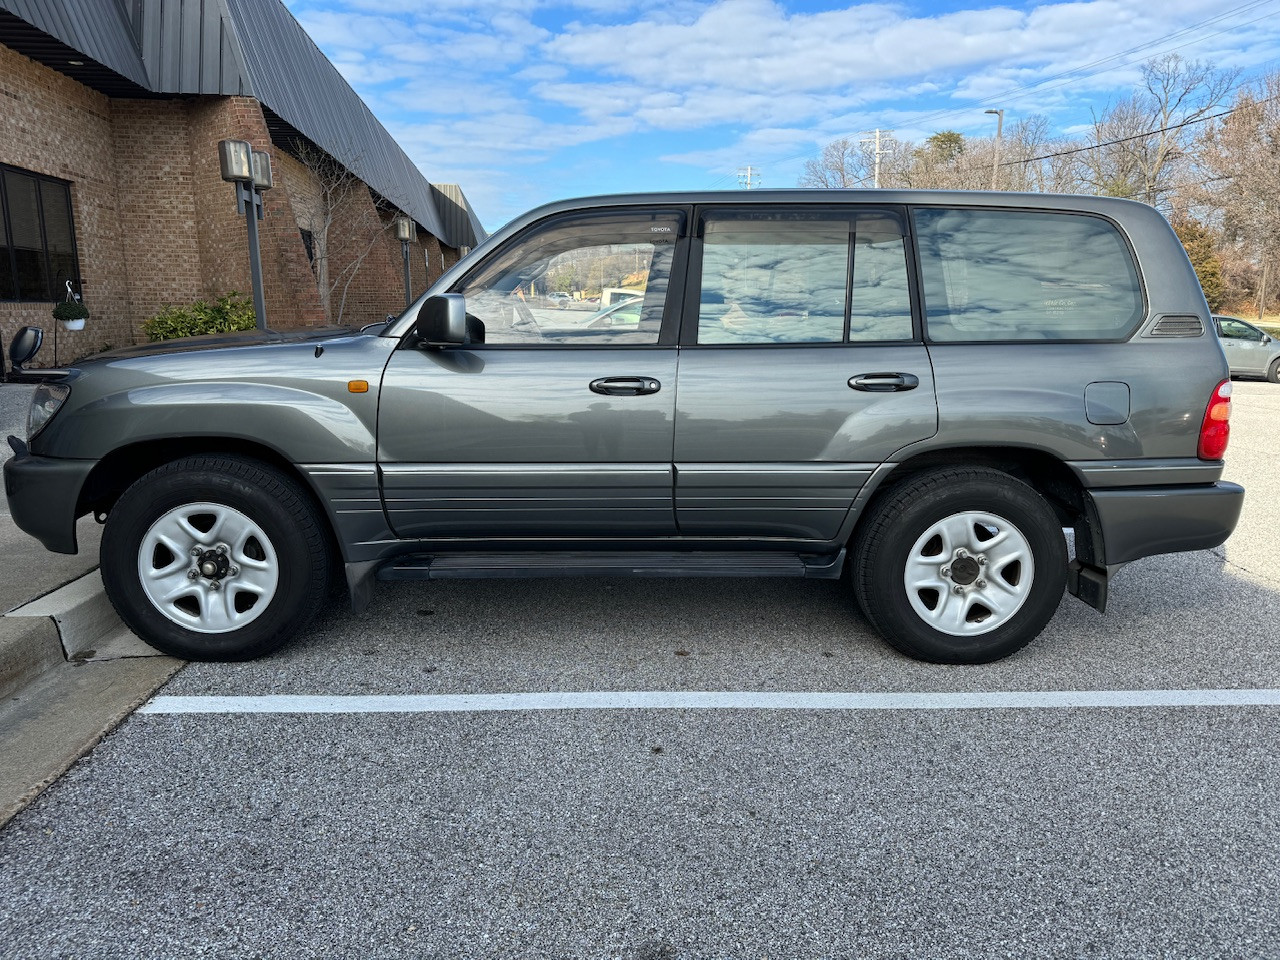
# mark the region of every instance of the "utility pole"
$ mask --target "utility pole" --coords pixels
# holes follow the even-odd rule
[[[753,167],[749,165],[744,168],[739,168],[738,175],[738,179],[739,187],[748,190],[752,189],[759,185],[760,178],[759,174],[753,173]]]
[[[882,132],[878,127],[874,132],[874,139],[869,137],[860,141],[862,144],[874,143],[874,163],[873,186],[878,189],[881,184],[881,179],[880,175],[882,150],[881,143],[881,136]]]
[[[1002,133],[1004,108],[999,109],[988,109],[983,112],[986,114],[995,114],[998,118],[997,130],[994,143],[992,175],[990,189],[995,190],[997,186],[997,181]]]

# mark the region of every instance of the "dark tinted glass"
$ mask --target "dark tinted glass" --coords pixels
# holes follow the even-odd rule
[[[843,341],[849,261],[850,229],[849,220],[709,219],[705,222],[698,338],[699,344],[744,344]]]
[[[697,343],[704,344],[832,343],[910,340],[913,336],[911,302],[902,217],[892,211],[883,209],[824,211],[751,209],[710,212],[704,220],[701,291]]]
[[[5,171],[4,180],[7,199],[9,226],[17,284],[17,297],[21,300],[51,300],[48,266],[41,236],[38,186],[35,178],[11,171]]]
[[[0,299],[36,301],[60,300],[64,298],[68,279],[78,290],[79,278],[75,249],[70,190],[66,183],[11,168],[4,168],[0,177],[4,202],[4,231],[0,235]]]
[[[915,213],[930,339],[938,341],[1059,340],[1119,339],[1130,334],[1143,314],[1143,299],[1132,256],[1115,227],[1101,218],[1073,214],[955,209],[921,209]]]
[[[67,280],[72,282],[74,288],[78,282],[73,241],[69,192],[66,187],[60,184],[44,181],[39,184],[42,211],[44,216],[45,236],[50,270],[49,279],[52,286],[48,293],[55,299],[65,298]]]
[[[910,340],[913,335],[909,281],[906,265],[906,246],[900,221],[896,216],[869,215],[858,217],[855,226],[849,341],[885,341]]]
[[[8,245],[2,228],[4,224],[0,224],[0,300],[13,300],[17,297],[12,261],[12,252]]]

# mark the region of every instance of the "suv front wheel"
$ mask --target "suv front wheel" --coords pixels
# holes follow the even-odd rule
[[[985,663],[1005,658],[1035,639],[1055,612],[1065,588],[1067,560],[1061,525],[1050,506],[1034,489],[1007,474],[987,468],[957,468],[915,476],[888,490],[871,509],[856,542],[851,572],[858,602],[874,627],[898,650],[917,659],[941,663]]]
[[[185,659],[223,661],[252,659],[275,651],[302,627],[322,604],[328,583],[329,545],[315,505],[294,480],[261,462],[233,456],[202,456],[182,459],[151,470],[127,489],[109,513],[100,547],[100,568],[106,592],[125,624],[149,644],[168,654]]]

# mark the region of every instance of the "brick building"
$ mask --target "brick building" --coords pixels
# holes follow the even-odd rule
[[[162,308],[251,290],[245,223],[237,211],[232,187],[220,179],[217,146],[221,139],[246,140],[272,156],[276,186],[265,194],[266,219],[260,223],[266,316],[272,329],[369,323],[404,307],[402,248],[390,226],[398,213],[416,221],[418,241],[411,247],[412,288],[418,293],[484,234],[459,188],[430,184],[278,0],[0,0],[0,337],[5,345],[22,325],[53,326],[49,311],[69,280],[92,314],[83,332],[58,331],[60,361],[144,340],[140,324]],[[53,362],[48,346],[40,359]]]

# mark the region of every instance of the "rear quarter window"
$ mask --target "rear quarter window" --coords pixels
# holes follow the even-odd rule
[[[1116,340],[1128,338],[1144,315],[1144,299],[1131,251],[1114,224],[1099,217],[1070,213],[929,208],[914,211],[929,339],[942,343],[1023,340]]]

